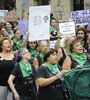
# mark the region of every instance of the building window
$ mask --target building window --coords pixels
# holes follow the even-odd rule
[[[79,10],[84,10],[84,0],[73,0],[74,7],[73,5],[74,9],[73,7],[74,11]]]
[[[16,0],[4,0],[4,9],[6,10],[10,10],[8,11],[15,9],[16,9]]]
[[[38,6],[43,5],[48,5],[49,4],[49,0],[37,0],[37,4]]]
[[[49,3],[49,1],[47,0],[42,0],[42,5],[48,5]]]

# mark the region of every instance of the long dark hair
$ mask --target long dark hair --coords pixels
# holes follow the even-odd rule
[[[76,37],[78,33],[78,31],[83,31],[84,33],[84,37],[83,41],[86,41],[87,31],[83,28],[78,28],[76,32]]]

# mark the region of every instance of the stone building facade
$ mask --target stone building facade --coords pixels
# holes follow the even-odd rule
[[[28,17],[29,7],[32,6],[48,5],[51,5],[51,14],[52,12],[54,16],[58,21],[62,22],[60,21],[67,21],[70,17],[70,12],[74,10],[74,6],[75,6],[74,2],[76,2],[76,4],[81,0],[77,0],[79,1],[77,3],[76,0],[29,0],[29,4],[28,9],[25,10],[23,14],[24,14],[24,19],[27,19]],[[21,4],[21,0],[16,0],[16,7],[19,18],[21,19],[22,15]],[[82,0],[84,5],[84,7],[82,8],[86,9],[90,9],[90,0]]]

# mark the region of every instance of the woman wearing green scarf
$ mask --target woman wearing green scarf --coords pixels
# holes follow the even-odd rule
[[[44,61],[45,63],[41,65],[43,66],[39,67],[36,73],[36,77],[38,85],[39,85],[39,89],[37,94],[38,94],[37,96],[37,100],[65,100],[63,91],[61,85],[61,81],[63,73],[67,72],[64,70],[61,71],[61,67],[57,65],[57,51],[55,49],[47,48],[46,48],[44,52]]]
[[[22,47],[24,47],[28,39],[28,36],[29,32],[27,30],[26,35],[26,36],[24,40],[21,39],[21,37],[20,33],[18,29],[17,29],[15,30],[14,31],[14,35],[13,42],[14,44],[13,49],[14,51],[18,50]]]
[[[8,32],[8,36],[11,40],[14,36],[13,27],[12,29],[13,25],[11,22],[6,22],[5,25]]]
[[[37,41],[34,41],[30,42],[30,40],[27,44],[27,48],[31,54],[31,62],[33,65],[33,61],[37,54]]]
[[[39,52],[37,57],[35,58],[34,59],[33,64],[36,71],[37,71],[38,67],[40,67],[43,62],[43,55],[45,48],[49,47],[48,46],[47,41],[39,41],[38,44],[38,52]]]
[[[12,72],[9,78],[8,82],[11,89],[14,94],[14,99],[17,100],[36,100],[36,91],[35,80],[35,76],[34,69],[32,65],[30,63],[31,56],[29,52],[26,48],[21,48],[18,53],[19,57],[21,58],[20,62],[16,65],[12,71]],[[13,83],[13,82],[15,79],[15,87]]]
[[[59,26],[57,21],[53,16],[50,21],[50,38],[52,39],[58,37],[59,32],[58,29],[59,31]]]
[[[83,48],[80,41],[78,40],[73,40],[70,46],[71,53],[70,57],[67,57],[67,60],[66,58],[63,66],[63,69],[69,70],[74,68],[79,67],[80,68],[84,66],[82,65],[90,65],[89,59],[88,61],[86,54],[85,56],[85,53],[83,53]]]
[[[85,29],[83,28],[79,28],[76,32],[76,36],[79,41],[80,41],[82,46],[83,46],[84,53],[88,53],[89,48],[87,42],[86,41],[87,33]]]

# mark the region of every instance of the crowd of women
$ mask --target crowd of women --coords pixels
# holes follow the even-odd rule
[[[71,34],[70,34],[65,37],[64,42],[62,47],[61,48],[60,43],[61,37],[60,39],[61,32],[60,34],[58,24],[59,22],[53,17],[51,17],[50,25],[50,40],[43,40],[37,41],[28,41],[28,35],[30,34],[27,30],[25,38],[23,40],[23,36],[21,36],[18,28],[18,23],[16,22],[11,23],[11,22],[0,23],[0,100],[70,100],[66,96],[62,87],[63,75],[69,71],[74,69],[75,68],[81,68],[85,66],[83,65],[90,65],[90,30],[88,31],[87,32],[86,27],[82,26],[76,27],[76,37]],[[50,44],[51,39],[52,41],[53,39],[57,39],[54,50],[53,48],[49,48]]]

